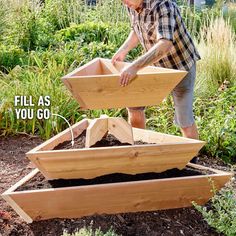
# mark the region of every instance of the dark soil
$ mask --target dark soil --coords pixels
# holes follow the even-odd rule
[[[76,138],[74,140],[74,145],[72,148],[71,141],[66,141],[57,145],[54,149],[54,150],[67,149],[78,149],[85,148],[86,134],[86,130],[85,130]],[[115,146],[119,146],[132,145],[128,143],[122,143],[114,136],[110,134],[107,134],[99,141],[95,144],[91,146],[91,148],[96,147],[106,147]],[[135,141],[134,144],[136,145],[140,145],[149,144],[145,142],[141,141]]]
[[[149,172],[151,173],[135,174],[136,175],[118,173],[105,175],[97,177],[93,179],[70,179],[46,180],[41,173],[39,173],[29,181],[24,184],[17,189],[17,191],[31,190],[40,189],[54,188],[78,186],[91,185],[101,184],[114,183],[122,182],[137,181],[148,180],[159,179],[179,177],[193,176],[206,174],[206,172],[201,172],[196,170],[192,168],[187,167],[182,170],[177,169],[173,169],[169,170],[159,173]],[[214,173],[209,171],[207,173],[209,174]]]
[[[187,236],[199,236],[220,235],[210,228],[199,213],[192,207],[187,208],[149,212],[132,213],[113,215],[96,215],[89,217],[84,217],[80,219],[57,219],[34,222],[31,224],[26,224],[8,205],[3,199],[0,199],[0,235],[3,236],[60,236],[65,229],[70,233],[85,226],[88,226],[92,224],[93,228],[97,228],[101,227],[101,231],[106,231],[112,226],[117,234],[125,236],[158,236],[160,235],[167,236],[171,235],[176,236],[186,235]],[[20,135],[22,136],[4,138],[0,137],[0,162],[1,166],[0,171],[0,189],[2,193],[32,170],[33,166],[29,162],[29,160],[25,157],[25,153],[42,142],[39,138],[35,138],[28,136]],[[210,161],[205,164],[207,165],[211,165]],[[220,166],[213,166],[216,168],[220,169]],[[203,159],[206,160],[205,156]]]

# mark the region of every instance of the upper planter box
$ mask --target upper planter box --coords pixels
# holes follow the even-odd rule
[[[97,58],[68,74],[61,79],[79,103],[81,109],[96,109],[117,108],[141,106],[158,105],[174,88],[184,77],[187,73],[186,71],[182,71],[149,66],[144,68],[139,71],[136,78],[132,81],[130,85],[123,87],[119,86],[119,79],[121,70],[130,63],[120,62],[116,62],[115,66],[113,66],[110,60],[106,59]]]

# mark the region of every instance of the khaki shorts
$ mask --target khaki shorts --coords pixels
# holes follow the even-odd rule
[[[175,87],[171,93],[173,97],[175,110],[174,122],[177,126],[182,127],[188,127],[193,125],[194,124],[193,105],[194,85],[196,76],[196,63],[194,63],[194,64],[191,68],[188,73],[180,83]],[[126,109],[132,112],[132,110],[136,111],[139,110],[143,110],[146,108],[144,107],[131,107]]]

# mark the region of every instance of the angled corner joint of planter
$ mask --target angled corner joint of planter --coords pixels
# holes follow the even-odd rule
[[[102,117],[92,120],[87,128],[86,133],[86,140],[85,147],[88,148],[95,144],[95,143],[99,141],[108,133],[113,135],[122,143],[128,143],[132,145],[134,144],[132,128],[131,125],[126,122],[123,118],[119,117],[111,117],[105,116],[103,115]]]

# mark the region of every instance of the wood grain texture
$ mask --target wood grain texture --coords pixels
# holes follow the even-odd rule
[[[133,145],[134,143],[132,131],[132,128],[123,118],[119,117],[109,117],[105,115],[102,115],[102,117],[92,120],[89,125],[86,131],[86,140],[85,147],[88,148],[95,144],[97,142],[101,140],[105,135],[109,133],[113,135],[122,143],[128,143]]]
[[[92,120],[89,125],[86,131],[86,140],[85,147],[88,148],[95,144],[96,142],[101,140],[108,131],[108,118],[99,118]]]
[[[222,172],[209,175],[192,176],[186,177],[143,181],[86,186],[51,189],[36,190],[17,192],[8,192],[7,194],[28,216],[34,220],[39,220],[55,218],[76,218],[96,214],[112,214],[130,212],[147,211],[151,211],[164,209],[179,208],[191,206],[193,200],[199,204],[205,204],[212,195],[212,186],[208,179],[210,178],[213,182],[217,190],[222,188],[226,182],[230,180],[231,174],[226,172]],[[27,219],[24,214],[20,214],[23,218]],[[197,169],[201,169],[200,165]],[[12,206],[14,210],[14,205],[10,205]]]
[[[112,61],[107,60],[103,60],[103,68],[107,68],[109,70],[111,74],[119,74],[120,73],[116,68],[111,62]]]
[[[133,130],[134,141],[142,140],[143,142],[152,143],[157,143],[155,144],[162,143],[187,143],[185,144],[192,143],[201,143],[203,146],[205,143],[204,141],[196,140],[188,138],[185,138],[181,136],[179,136],[168,134],[158,132],[151,130],[147,130],[136,128],[132,128]]]
[[[27,175],[11,187],[1,195],[4,200],[15,210],[17,214],[23,218],[27,223],[32,223],[33,219],[18,205],[16,201],[13,200],[10,196],[10,194],[16,190],[17,188],[21,186],[28,181],[38,173],[39,171],[38,169],[34,169]]]
[[[51,179],[66,178],[64,179],[77,178],[93,178],[102,175],[112,173],[125,173],[132,174],[148,172],[161,172],[173,168],[183,169],[186,165],[198,151],[202,147],[202,143],[190,143],[187,146],[184,142],[179,144],[165,144],[143,145],[113,147],[101,148],[77,149],[67,150],[45,151],[38,151],[37,153],[31,154],[30,159],[42,172],[46,178]]]
[[[113,135],[122,143],[128,143],[132,145],[134,144],[133,134],[131,125],[126,122],[123,118],[119,117],[112,117],[108,118],[108,129],[109,133]]]
[[[99,62],[103,65],[99,65],[98,62],[88,64],[86,69],[72,73],[68,76],[63,77],[62,79],[80,105],[82,109],[94,109],[117,108],[140,106],[157,105],[165,98],[187,73],[186,71],[173,70],[154,67],[147,67],[139,71],[136,78],[126,87],[121,87],[118,82],[119,80],[119,74],[113,74],[114,70],[109,74],[101,75],[101,68],[105,66],[109,65],[110,61],[103,59],[99,59]],[[115,68],[119,72],[128,63],[116,63]],[[100,68],[99,70],[95,68],[96,66]]]

